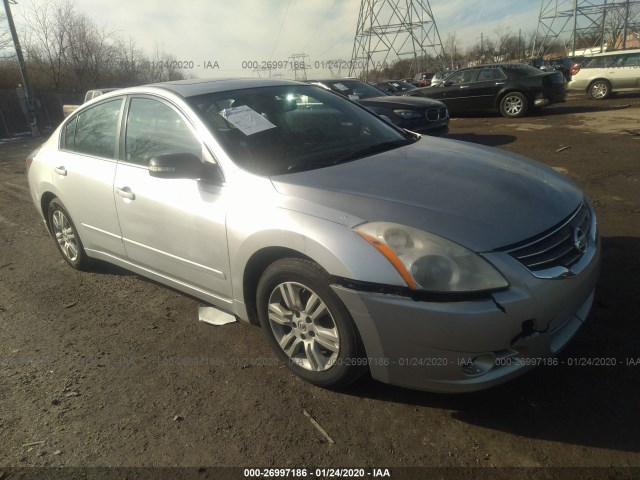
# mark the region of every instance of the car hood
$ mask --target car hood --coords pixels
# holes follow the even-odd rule
[[[525,240],[554,226],[571,214],[583,200],[583,195],[573,182],[550,168],[521,156],[490,148],[457,141],[426,137],[414,144],[340,165],[271,177],[277,191],[287,196],[309,201],[347,214],[344,218],[354,219],[347,226],[352,227],[360,221],[388,221],[422,229],[452,240],[477,252],[485,252]],[[304,211],[308,202],[299,202],[299,210]]]
[[[426,98],[403,96],[385,96],[383,97],[375,97],[356,100],[359,103],[365,106],[384,106],[394,108],[401,108],[405,107],[422,108],[444,107],[445,105],[441,101]]]

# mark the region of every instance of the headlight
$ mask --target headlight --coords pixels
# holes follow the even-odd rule
[[[423,114],[416,110],[403,110],[399,109],[401,110],[394,110],[393,112],[397,115],[404,119],[410,119],[423,118]]]
[[[508,282],[492,265],[477,254],[447,239],[414,228],[387,222],[373,222],[358,226],[354,230],[382,253],[398,271],[409,287],[437,292],[471,292],[503,288],[508,286]]]

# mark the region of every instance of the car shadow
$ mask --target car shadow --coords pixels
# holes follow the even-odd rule
[[[385,401],[453,411],[452,417],[469,424],[530,438],[594,447],[637,452],[640,448],[636,432],[640,429],[637,401],[640,391],[640,357],[637,341],[640,336],[640,326],[637,317],[640,303],[640,239],[631,237],[603,238],[603,266],[592,311],[587,322],[557,359],[565,365],[539,367],[514,380],[488,390],[474,393],[449,395],[415,391],[382,384],[367,378],[341,392],[345,394]]]
[[[111,263],[105,261],[99,260],[94,260],[91,269],[91,273],[107,275],[120,276],[137,276],[143,279],[144,277],[138,275],[134,272],[130,271]]]
[[[566,104],[559,104],[544,108],[531,110],[527,115],[529,117],[539,117],[564,115],[586,113],[590,113],[602,111],[609,111],[625,109],[631,107],[631,103],[597,103],[585,105],[573,105],[564,103]]]
[[[510,135],[487,135],[472,133],[464,133],[452,134],[450,133],[443,136],[445,138],[480,144],[482,145],[494,147],[510,144],[516,141],[517,137]]]

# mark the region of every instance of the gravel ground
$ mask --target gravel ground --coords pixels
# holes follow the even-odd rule
[[[25,139],[0,145],[0,468],[45,466],[170,467],[338,467],[345,466],[396,467],[639,467],[640,330],[638,319],[640,301],[640,95],[622,95],[599,103],[574,95],[566,103],[518,120],[479,116],[452,119],[448,137],[490,145],[530,156],[572,177],[589,196],[598,212],[603,245],[603,269],[590,319],[559,359],[616,359],[616,366],[595,365],[542,367],[504,385],[482,392],[457,396],[411,391],[382,384],[366,378],[343,391],[323,390],[301,381],[275,360],[259,328],[240,323],[217,327],[197,322],[198,301],[113,266],[100,263],[92,273],[78,273],[65,264],[31,204],[23,158],[39,142]],[[307,411],[336,442],[330,444],[303,412]]]

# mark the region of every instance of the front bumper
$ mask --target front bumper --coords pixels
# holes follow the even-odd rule
[[[467,392],[484,389],[504,382],[542,364],[550,364],[549,360],[561,350],[575,334],[586,319],[591,307],[600,267],[600,247],[596,244],[596,252],[588,266],[573,278],[553,279],[537,279],[522,265],[506,254],[492,254],[491,260],[505,275],[511,284],[508,289],[495,293],[488,299],[453,302],[434,302],[416,301],[405,297],[357,291],[338,286],[333,287],[350,312],[364,343],[372,377],[383,382],[405,387],[438,392]]]

